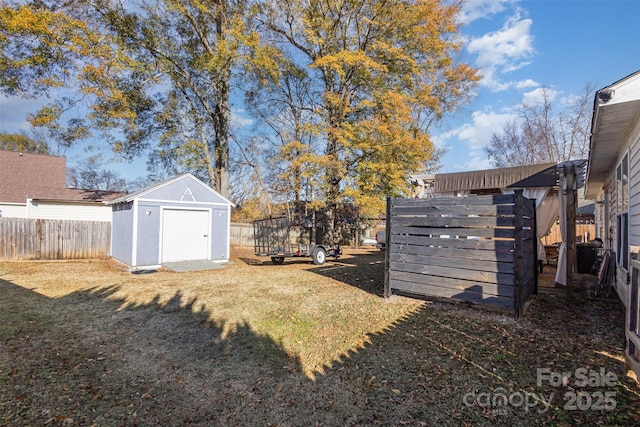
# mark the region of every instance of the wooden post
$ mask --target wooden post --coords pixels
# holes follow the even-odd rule
[[[391,198],[387,196],[386,201],[386,216],[385,239],[385,265],[384,288],[384,297],[387,298],[391,296],[390,286],[389,279],[390,255],[391,245],[390,247],[391,223]]]
[[[531,199],[532,203],[533,213],[533,228],[534,262],[534,267],[535,271],[534,276],[534,285],[533,294],[538,294],[538,270],[539,266],[538,251],[538,244],[542,244],[541,243],[537,236],[537,208],[536,210],[537,203],[536,199]]]
[[[565,198],[566,208],[567,230],[566,234],[567,238],[567,265],[566,274],[567,288],[570,293],[574,286],[573,280],[576,269],[577,260],[576,253],[576,192],[575,188],[576,174],[575,164],[563,165],[563,172],[565,176],[566,187]]]
[[[523,301],[521,301],[523,293],[524,278],[523,263],[523,240],[524,236],[523,229],[523,217],[524,201],[523,190],[516,190],[514,199],[515,225],[514,233],[515,237],[514,263],[515,275],[514,303],[515,315],[518,319],[522,317],[524,309]]]

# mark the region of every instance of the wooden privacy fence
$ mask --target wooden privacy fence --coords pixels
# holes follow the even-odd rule
[[[230,223],[230,243],[232,246],[249,247],[254,247],[254,227],[252,223]]]
[[[111,234],[111,222],[58,220],[11,218],[0,218],[0,260],[43,259],[77,259],[106,258],[109,253]]]
[[[596,235],[595,224],[576,224],[576,236],[578,242],[587,243],[599,236]],[[555,223],[552,226],[548,234],[541,238],[543,245],[549,245],[558,244],[562,242],[561,230],[559,224]]]
[[[535,204],[517,190],[516,194],[504,195],[472,196],[463,198],[387,199],[387,245],[385,279],[385,296],[397,293],[420,297],[446,298],[510,310],[518,317],[522,316],[525,302],[531,294],[537,292],[537,256],[535,230]]]

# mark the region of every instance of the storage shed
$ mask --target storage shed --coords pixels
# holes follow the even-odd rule
[[[134,268],[157,268],[164,263],[181,261],[204,260],[223,262],[229,260],[230,228],[230,211],[232,203],[191,174],[185,174],[150,186],[112,201],[112,232],[111,255],[116,260]]]

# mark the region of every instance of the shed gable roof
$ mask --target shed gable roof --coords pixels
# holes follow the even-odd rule
[[[137,199],[152,199],[163,198],[161,195],[163,190],[177,183],[184,182],[186,186],[175,199],[175,201],[183,201],[190,202],[197,199],[193,195],[196,188],[203,190],[213,199],[209,202],[228,204],[234,206],[234,204],[198,179],[190,173],[186,173],[148,186],[129,194],[123,196],[111,201],[109,204],[127,203]]]

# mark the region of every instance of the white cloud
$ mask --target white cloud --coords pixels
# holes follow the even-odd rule
[[[475,156],[468,161],[464,163],[454,165],[455,169],[463,171],[482,170],[490,169],[494,168],[494,167],[489,159],[483,156]]]
[[[553,101],[557,97],[558,92],[552,89],[548,88],[537,88],[537,89],[524,93],[522,102],[526,104],[533,105],[540,105],[544,103],[544,99],[545,95],[549,101]]]
[[[249,126],[253,124],[254,120],[246,115],[245,109],[238,109],[236,108],[231,110],[231,122],[232,126],[236,127],[240,127]]]
[[[516,82],[514,86],[518,89],[525,89],[533,87],[538,87],[539,85],[540,84],[531,79],[527,79],[517,82]]]
[[[466,0],[464,3],[458,17],[458,21],[463,24],[467,24],[475,20],[488,17],[499,13],[507,9],[508,5],[509,6],[519,0]]]
[[[490,109],[487,109],[473,112],[470,122],[449,131],[433,137],[434,143],[439,147],[463,144],[465,148],[458,148],[458,151],[467,153],[466,160],[458,159],[451,167],[456,170],[477,170],[486,169],[491,167],[490,161],[485,156],[484,149],[489,143],[494,132],[500,132],[502,128],[507,122],[516,118],[516,114],[509,111],[501,112],[497,112]]]
[[[496,91],[506,90],[511,87],[522,85],[530,85],[536,83],[529,79],[519,82],[503,82],[500,75],[517,70],[529,64],[535,53],[531,32],[532,20],[520,18],[520,10],[510,17],[500,30],[488,33],[476,38],[472,38],[466,47],[469,53],[477,55],[476,63],[483,78],[482,84]]]
[[[493,133],[500,131],[503,125],[508,121],[513,119],[517,116],[510,112],[499,113],[491,110],[484,110],[482,111],[476,111],[472,113],[472,119],[471,123],[466,123],[458,128],[449,132],[449,137],[455,137],[465,143],[471,151],[482,150],[489,142]]]

